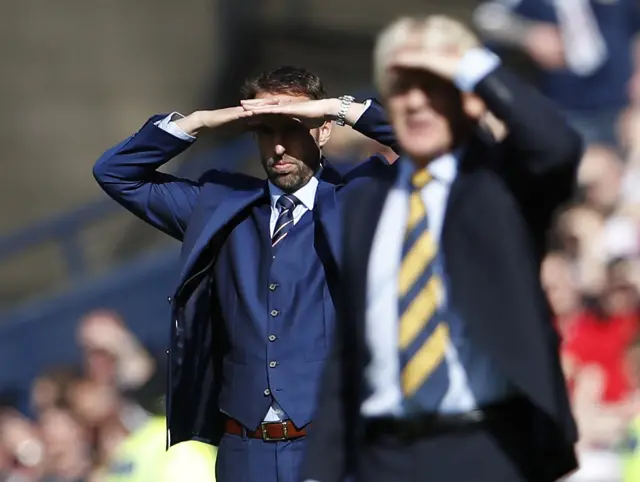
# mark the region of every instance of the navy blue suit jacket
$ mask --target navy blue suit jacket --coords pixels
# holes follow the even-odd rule
[[[103,154],[96,163],[93,170],[95,178],[108,195],[141,219],[182,242],[181,261],[182,267],[175,293],[170,299],[172,315],[171,340],[169,359],[169,383],[167,397],[168,445],[172,445],[189,439],[217,444],[221,436],[222,418],[217,408],[221,376],[222,324],[215,321],[222,316],[211,305],[212,278],[210,269],[215,261],[218,249],[238,220],[247,215],[248,208],[265,195],[266,181],[248,175],[211,170],[196,181],[182,179],[156,170],[191,145],[154,125],[164,116],[154,116],[135,134]],[[358,184],[357,180],[384,175],[388,165],[382,156],[369,159],[344,175],[327,163],[323,169],[316,197],[314,217],[324,232],[333,259],[337,265],[340,255],[340,228],[337,197],[343,186]],[[397,150],[393,134],[380,105],[374,102],[353,127],[359,132]]]

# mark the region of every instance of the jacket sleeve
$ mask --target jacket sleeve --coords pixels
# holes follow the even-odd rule
[[[582,140],[576,131],[570,127],[562,114],[551,101],[520,79],[506,68],[501,66],[481,80],[476,86],[475,91],[484,101],[491,112],[506,124],[509,134],[499,147],[501,158],[497,169],[518,201],[525,216],[536,232],[544,231],[549,227],[553,213],[559,206],[570,200],[574,192],[577,170],[583,151]]]
[[[163,117],[155,115],[139,131],[103,154],[94,165],[93,174],[100,187],[112,198],[132,213],[158,229],[181,241],[200,190],[199,182],[179,178],[158,171],[158,168],[185,150],[191,144],[166,132],[154,124]]]
[[[384,108],[376,99],[370,99],[371,101],[369,106],[358,120],[353,126],[355,130],[369,138],[391,148],[397,155],[401,152],[392,128],[388,121]]]

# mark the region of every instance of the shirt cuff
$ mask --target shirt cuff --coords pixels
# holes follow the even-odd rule
[[[364,101],[363,104],[365,108],[355,121],[354,124],[360,120],[360,119],[366,112],[370,106],[372,102],[372,99],[368,99]]]
[[[456,86],[463,92],[473,92],[477,84],[498,67],[501,63],[500,58],[494,53],[484,48],[475,48],[468,51],[463,57],[460,62],[459,69],[454,80]]]
[[[174,112],[160,121],[156,122],[155,125],[159,128],[172,135],[184,141],[191,142],[195,141],[197,138],[184,132],[174,121],[184,117],[183,115],[177,112]]]

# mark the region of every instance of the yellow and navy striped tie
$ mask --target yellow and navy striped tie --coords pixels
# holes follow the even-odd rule
[[[448,375],[445,360],[445,352],[449,339],[449,325],[439,318],[443,287],[442,280],[435,268],[438,251],[436,242],[429,230],[426,208],[421,196],[421,191],[432,179],[431,174],[423,168],[412,175],[409,203],[409,214],[406,229],[399,278],[399,345],[401,364],[401,384],[407,411],[420,410],[428,411],[437,409],[448,388]]]

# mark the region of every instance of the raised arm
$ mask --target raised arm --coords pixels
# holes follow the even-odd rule
[[[487,164],[495,167],[517,199],[534,231],[541,234],[548,228],[553,211],[561,204],[569,200],[573,192],[576,171],[582,154],[582,143],[580,137],[568,124],[564,117],[552,102],[500,64],[500,58],[486,49],[471,48],[464,52],[408,53],[395,59],[396,66],[407,68],[423,69],[452,81],[466,95],[474,94],[482,100],[488,111],[505,124],[509,136],[498,145],[502,159],[487,156]]]
[[[124,141],[104,153],[94,165],[93,174],[98,183],[107,194],[132,213],[158,229],[181,241],[200,192],[200,182],[180,178],[158,171],[158,169],[189,147],[195,139],[195,135],[203,129],[218,129],[241,124],[245,118],[253,116],[240,107],[196,112],[186,117],[175,114],[168,116],[154,116],[137,132]]]
[[[391,148],[397,155],[401,152],[392,128],[388,121],[384,108],[376,99],[369,99],[363,104],[359,104],[362,106],[357,113],[359,114],[352,125],[353,129],[357,131],[371,139]]]
[[[369,99],[362,103],[354,102],[349,105],[344,118],[345,124],[351,127],[362,134],[382,144],[392,148],[398,154],[399,149],[392,129],[388,122],[383,107],[374,99]],[[254,105],[250,101],[242,103],[246,110],[250,110],[257,114],[278,114],[290,116],[298,119],[313,126],[318,122],[335,121],[341,110],[342,102],[338,97],[329,99],[313,100],[305,102],[296,102],[284,104],[267,106],[261,105]]]
[[[582,153],[582,142],[576,131],[570,127],[562,114],[552,102],[506,68],[499,66],[476,85],[474,91],[485,103],[490,111],[506,124],[509,134],[505,142],[512,157],[517,160],[518,166],[533,178],[544,177],[548,174],[560,171],[570,171],[574,174]]]
[[[502,144],[502,161],[498,169],[519,203],[524,215],[542,247],[544,243],[544,234],[551,225],[553,215],[557,208],[570,200],[574,193],[577,169],[582,155],[582,142],[578,134],[573,130],[553,103],[504,67],[499,67],[477,84],[475,91],[484,101],[490,111],[505,123],[509,134]]]
[[[181,240],[200,189],[197,182],[179,178],[156,170],[188,148],[191,142],[180,138],[160,128],[156,123],[161,122],[163,117],[157,116],[151,118],[139,131],[103,154],[94,165],[93,172],[96,181],[109,196],[131,212],[148,223],[176,239]]]
[[[474,24],[485,42],[494,48],[503,47],[514,49],[526,53],[541,69],[550,71],[566,67],[566,49],[572,47],[564,44],[560,27],[545,17],[544,12],[548,7],[538,0],[494,0],[481,3],[474,11],[472,16]],[[590,68],[585,65],[583,68]]]

